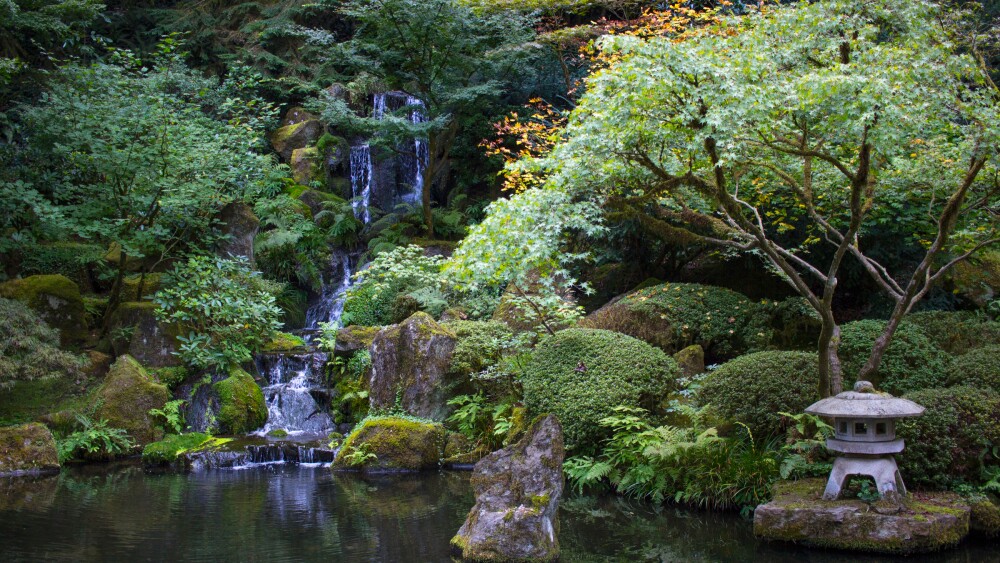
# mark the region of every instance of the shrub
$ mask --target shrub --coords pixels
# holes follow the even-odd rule
[[[245,259],[223,259],[205,256],[197,256],[175,266],[165,287],[156,293],[154,299],[159,306],[156,315],[159,322],[178,323],[188,335],[177,338],[182,341],[179,354],[186,363],[197,368],[224,368],[251,360],[252,354],[270,340],[280,326],[281,311],[275,303],[274,286],[249,267]]]
[[[943,386],[948,358],[947,354],[939,348],[915,325],[904,321],[900,324],[883,356],[877,375],[880,382],[877,386],[879,390],[898,395],[917,390]],[[868,359],[876,339],[885,328],[887,322],[876,320],[862,320],[844,324],[841,328],[841,340],[839,352],[843,367],[844,387],[848,388]]]
[[[777,435],[781,430],[781,412],[798,413],[818,398],[818,361],[815,353],[792,351],[765,351],[739,357],[724,364],[710,374],[698,392],[698,399],[703,404],[710,404],[717,413],[726,419],[746,424],[757,439]]]
[[[458,341],[452,354],[450,370],[453,374],[468,376],[478,373],[499,362],[505,350],[509,348],[513,333],[505,323],[494,321],[454,321],[443,324],[457,335]]]
[[[375,326],[399,322],[418,310],[433,310],[440,314],[447,306],[442,293],[446,282],[441,273],[442,258],[425,256],[423,247],[415,245],[407,245],[378,254],[367,268],[354,275],[357,283],[348,290],[344,311],[344,324]]]
[[[580,326],[618,331],[651,343],[669,353],[673,353],[692,344],[700,344],[711,361],[731,358],[747,352],[763,349],[771,337],[767,316],[756,303],[739,293],[723,288],[695,284],[668,283],[635,291],[593,313],[584,320]]]
[[[918,487],[942,488],[961,480],[975,482],[980,481],[982,464],[988,459],[992,445],[1000,444],[1000,396],[992,390],[962,386],[940,389],[926,389],[908,393],[905,397],[925,407],[923,416],[901,420],[897,424],[897,435],[905,440],[906,448],[898,457],[902,475],[908,484]]]
[[[963,355],[957,357],[952,360],[948,368],[946,382],[948,386],[954,386],[965,385],[982,389],[989,389],[1000,392],[1000,345],[993,345],[974,349]]]
[[[74,377],[80,374],[84,359],[59,349],[59,331],[49,326],[27,305],[18,301],[0,298],[0,388],[10,387],[18,381],[24,381],[68,375]]]
[[[932,342],[946,352],[957,355],[963,354],[972,349],[990,345],[1000,345],[1000,322],[994,321],[970,311],[923,311],[908,315],[905,320],[919,327]]]
[[[393,316],[393,306],[398,293],[398,288],[378,288],[372,284],[359,283],[351,288],[348,292],[345,300],[342,321],[344,326],[354,325],[363,326],[383,326],[391,323]]]
[[[662,351],[630,336],[605,330],[583,329],[569,329],[558,333],[539,344],[524,371],[522,380],[526,405],[533,413],[553,413],[562,423],[567,444],[575,448],[576,453],[593,451],[609,433],[608,429],[600,427],[600,421],[611,414],[616,406],[644,407],[649,408],[660,398],[675,387],[675,380],[680,374],[676,362]]]

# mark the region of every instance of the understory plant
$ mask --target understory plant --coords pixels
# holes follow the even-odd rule
[[[57,441],[57,452],[60,463],[76,460],[89,459],[112,459],[117,456],[127,454],[136,444],[124,429],[110,427],[106,420],[94,420],[82,414],[77,414],[76,419],[80,429],[71,433]]]

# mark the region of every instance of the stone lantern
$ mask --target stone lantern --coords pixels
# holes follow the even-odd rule
[[[895,422],[897,418],[915,417],[923,414],[925,408],[907,399],[895,398],[888,394],[876,392],[870,382],[858,380],[853,389],[819,401],[806,408],[805,413],[833,419],[835,436],[827,439],[827,449],[840,454],[835,460],[823,496],[830,501],[838,498],[848,477],[858,475],[871,476],[874,480],[881,497],[907,493],[893,455],[902,452],[904,448],[904,440],[895,436]]]

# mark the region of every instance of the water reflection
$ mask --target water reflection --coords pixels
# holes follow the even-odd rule
[[[145,560],[226,561],[450,561],[448,541],[461,524],[473,501],[467,473],[430,473],[417,476],[388,476],[369,478],[332,472],[327,468],[273,465],[243,470],[221,470],[189,475],[144,472],[139,466],[125,465],[75,468],[50,477],[0,479],[0,536],[4,561],[72,560],[76,561]],[[748,523],[735,516],[648,506],[617,498],[573,497],[562,502],[560,536],[564,561],[819,561],[889,561],[884,558],[859,558],[854,555],[774,547],[754,541]],[[953,551],[909,561],[951,562],[1000,560],[988,544],[972,544]]]

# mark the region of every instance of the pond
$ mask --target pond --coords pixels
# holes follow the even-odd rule
[[[467,472],[447,472],[371,477],[332,472],[328,467],[278,464],[191,474],[151,473],[134,464],[77,466],[48,477],[0,479],[0,533],[3,561],[71,560],[76,561],[336,561],[423,562],[450,561],[448,541],[462,523],[474,500]],[[569,496],[560,507],[562,561],[804,561],[819,562],[890,561],[886,558],[860,558],[855,555],[762,544],[753,538],[750,523],[735,515],[652,506],[615,497]],[[957,549],[906,561],[960,562],[997,560],[997,552],[985,543],[968,543]]]

